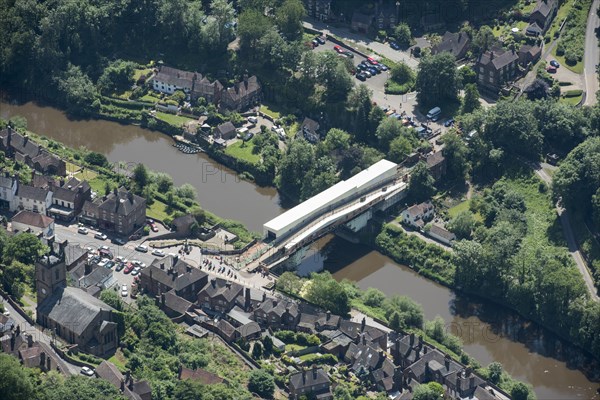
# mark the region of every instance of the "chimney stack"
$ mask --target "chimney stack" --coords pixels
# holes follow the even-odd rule
[[[30,348],[33,346],[33,336],[30,334],[28,334],[27,337],[27,347]]]
[[[161,295],[161,303],[164,307],[165,303],[165,295],[163,292]]]
[[[472,389],[475,387],[475,376],[471,376],[469,380],[469,388]]]
[[[46,365],[46,356],[45,352],[41,352],[40,355],[40,367],[43,371],[45,369]]]
[[[361,319],[361,332],[363,332],[366,326],[366,317],[363,317],[362,321]]]
[[[122,393],[125,389],[125,383],[124,379],[121,379],[120,390]]]
[[[415,334],[414,333],[410,333],[409,338],[410,336],[410,344],[411,346],[414,345]]]
[[[251,294],[250,289],[251,288],[247,287],[245,289],[245,301],[244,306],[247,312],[250,309],[251,305]]]
[[[212,278],[214,279],[211,279],[211,284],[214,289],[216,286],[216,278]]]
[[[165,269],[165,265],[164,262],[161,262],[160,265],[161,270],[164,270]]]
[[[444,360],[445,366],[445,367],[448,371],[450,368],[450,356],[448,355],[446,355]]]
[[[326,313],[326,320],[329,321],[331,317],[331,312],[328,310]]]

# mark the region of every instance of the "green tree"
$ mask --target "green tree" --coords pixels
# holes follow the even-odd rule
[[[436,390],[431,387],[430,385],[426,384],[421,384],[415,388],[415,392],[414,390],[413,400],[439,400],[440,397]]]
[[[146,168],[143,164],[139,163],[140,164],[137,164],[133,171],[133,179],[135,183],[139,190],[141,190],[145,188],[149,181],[149,176],[148,172]]]
[[[460,77],[456,69],[454,56],[446,51],[438,54],[423,57],[419,65],[416,82],[416,87],[419,104],[426,106],[432,106],[437,104],[441,101],[456,101],[458,97],[458,92],[460,84]]]
[[[124,400],[117,388],[107,381],[103,379],[91,379],[81,376],[72,376],[64,380],[63,384],[55,386],[47,391],[46,400],[76,400],[84,398],[94,400],[102,400],[107,399]]]
[[[463,140],[457,134],[451,133],[443,135],[442,139],[444,143],[443,154],[446,160],[447,166],[447,177],[452,180],[463,181],[467,176],[469,168],[469,149]]]
[[[481,104],[479,100],[480,95],[475,83],[470,83],[465,86],[465,92],[462,103],[462,113],[470,113],[477,109],[481,107]]]
[[[301,289],[303,285],[302,279],[292,272],[286,271],[279,278],[276,282],[277,288],[285,292],[294,294],[298,294]]]
[[[100,92],[105,95],[111,95],[112,93],[124,90],[129,89],[133,83],[133,73],[136,65],[133,62],[120,60],[115,60],[108,65],[104,70],[97,83]]]
[[[179,197],[185,199],[195,200],[197,196],[196,189],[192,185],[188,183],[185,183],[179,187],[175,188],[175,194]]]
[[[292,199],[299,199],[301,196],[302,185],[304,181],[307,170],[307,166],[312,166],[315,160],[314,147],[304,140],[300,139],[292,142],[282,160],[280,166],[280,177],[278,184],[280,190]]]
[[[271,21],[260,9],[250,8],[241,13],[238,19],[238,24],[237,33],[240,39],[240,50],[249,57],[254,58],[255,50],[258,45],[259,41],[269,30],[271,26]]]
[[[413,146],[411,142],[406,136],[400,136],[393,139],[390,144],[389,149],[388,156],[389,160],[398,163],[400,163],[406,159],[407,156],[413,152]]]
[[[276,9],[275,14],[275,21],[280,30],[288,40],[294,40],[299,38],[302,33],[302,21],[306,15],[306,12],[304,6],[300,0],[285,0],[281,6]]]
[[[471,239],[473,232],[477,224],[477,222],[474,217],[473,213],[467,210],[461,212],[452,219],[447,225],[448,229],[456,235],[458,239]]]
[[[49,250],[35,235],[28,233],[21,233],[21,234],[10,237],[7,242],[4,252],[5,262],[14,260],[24,264],[31,265],[41,256]]]
[[[538,128],[538,123],[535,118],[533,111],[533,103],[528,101],[521,100],[516,102],[510,101],[500,101],[488,114],[487,122],[485,126],[484,134],[485,138],[495,146],[503,149],[506,153],[515,154],[536,158],[540,156],[542,148],[543,138]]]
[[[399,45],[404,48],[408,48],[410,46],[412,39],[412,34],[409,26],[405,23],[399,23],[394,29],[394,37]]]
[[[481,26],[473,38],[473,44],[472,42],[474,52],[479,55],[490,49],[496,40],[492,30],[489,26],[485,25]]]
[[[405,84],[403,83],[411,82],[415,80],[415,73],[407,64],[403,62],[399,62],[391,67],[390,72],[391,79],[395,81],[400,84]]]
[[[273,341],[270,336],[269,337],[268,335],[263,338],[262,342],[264,350],[264,353],[267,357],[272,354],[273,350]]]
[[[384,302],[383,307],[387,315],[393,316],[394,312],[399,315],[399,324],[400,328],[404,329],[408,327],[412,327],[421,328],[423,324],[423,320],[424,316],[423,311],[420,305],[416,303],[411,299],[405,296],[394,296],[389,298]]]
[[[261,359],[263,354],[263,350],[262,346],[260,342],[255,342],[253,347],[252,350],[252,358],[256,359],[254,360],[259,360]]]
[[[0,354],[0,376],[3,376],[0,380],[0,398],[8,400],[26,400],[34,398],[35,389],[33,377],[26,368],[20,365],[17,359],[7,354]]]
[[[384,293],[378,289],[374,288],[368,288],[362,295],[363,302],[367,305],[371,307],[376,307],[374,308],[380,307],[383,303],[385,301],[386,297]]]
[[[521,382],[516,382],[513,386],[510,393],[513,400],[528,400],[529,396],[529,389],[525,383]]]
[[[345,290],[343,285],[338,282],[332,277],[330,273],[326,272],[324,273],[311,275],[311,282],[306,292],[306,299],[335,314],[345,316],[350,310],[350,300]]]
[[[255,393],[264,398],[270,399],[273,398],[274,393],[275,389],[275,385],[273,376],[266,371],[261,369],[250,371],[248,382],[248,389],[253,393]]]
[[[156,183],[158,190],[161,193],[165,193],[169,191],[173,188],[173,180],[171,176],[165,173],[159,172],[157,173],[152,173],[152,178],[151,180],[155,183]]]
[[[107,166],[108,162],[107,158],[102,154],[95,152],[88,152],[84,157],[84,161],[89,164],[102,167]]]
[[[370,115],[373,110],[377,109],[382,110],[378,107],[373,107],[371,98],[372,96],[372,92],[365,84],[360,84],[353,89],[348,95],[346,102],[346,106],[349,116],[350,130],[354,133],[356,138],[362,141],[366,141],[370,139],[370,132],[374,132],[375,128],[379,125],[379,120],[375,124],[371,124]]]
[[[503,367],[501,363],[497,362],[492,362],[494,363],[489,364],[488,369],[489,375],[488,373],[488,378],[492,383],[496,384],[500,383],[501,378],[503,373]]]
[[[56,79],[58,94],[69,112],[85,116],[90,115],[94,110],[94,100],[99,96],[94,85],[86,74],[82,72],[80,68],[71,64],[66,71],[62,73]]]
[[[409,193],[415,201],[422,201],[430,198],[436,191],[434,178],[431,175],[425,163],[421,161],[413,168],[410,174],[409,187]]]
[[[376,136],[378,140],[379,147],[388,151],[391,141],[400,136],[404,128],[400,121],[394,118],[386,118],[381,122],[376,131]]]

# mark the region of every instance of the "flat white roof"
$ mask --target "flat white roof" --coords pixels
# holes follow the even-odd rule
[[[335,185],[323,191],[284,213],[264,224],[264,228],[272,231],[277,232],[287,227],[294,222],[303,218],[312,212],[336,200],[352,190],[365,185],[380,176],[396,169],[397,165],[396,163],[383,159],[345,181],[341,181]]]

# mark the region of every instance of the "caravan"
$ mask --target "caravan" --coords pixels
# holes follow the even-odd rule
[[[438,107],[434,107],[428,112],[427,117],[429,120],[434,121],[434,122],[438,120],[441,114],[441,109]]]

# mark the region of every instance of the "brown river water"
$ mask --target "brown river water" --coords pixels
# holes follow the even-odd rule
[[[600,399],[596,391],[600,385],[589,380],[576,367],[592,369],[584,355],[533,324],[525,322],[514,313],[477,299],[469,299],[420,276],[410,269],[364,246],[351,244],[341,239],[328,236],[313,244],[298,268],[301,273],[324,269],[332,271],[337,279],[349,279],[357,282],[361,288],[376,287],[388,295],[400,294],[408,296],[422,305],[426,319],[432,319],[437,315],[443,316],[449,330],[463,338],[465,350],[483,365],[499,360],[510,374],[532,385],[539,399]],[[202,207],[222,217],[239,220],[252,230],[262,231],[262,224],[283,211],[275,188],[263,188],[237,178],[234,172],[203,155],[186,155],[171,146],[172,141],[168,136],[135,126],[99,120],[71,121],[59,110],[29,102],[20,105],[2,98],[0,102],[0,117],[7,118],[17,115],[27,118],[29,130],[56,140],[70,147],[82,147],[104,154],[112,162],[144,163],[151,170],[165,172],[172,176],[175,184],[190,183],[195,187]]]

